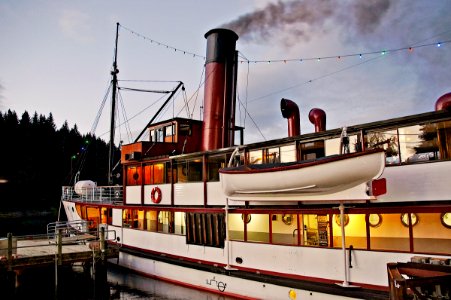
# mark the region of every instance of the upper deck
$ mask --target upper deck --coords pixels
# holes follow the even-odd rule
[[[196,131],[200,129],[200,124],[195,122],[188,127],[184,119],[176,119],[156,124],[150,128],[151,140],[146,143],[147,147],[140,152],[130,151],[137,144],[124,145],[121,159],[124,166],[124,191],[119,187],[99,187],[79,195],[70,187],[63,187],[63,199],[87,202],[121,203],[123,192],[126,200],[122,204],[179,205],[224,205],[225,197],[221,192],[218,170],[227,166],[236,147],[201,152],[194,146],[189,147],[190,143],[198,143]],[[346,127],[349,140],[348,151],[353,152],[378,148],[385,150],[387,168],[382,177],[386,177],[393,173],[397,174],[392,181],[396,180],[398,186],[405,182],[421,180],[421,174],[435,174],[434,178],[442,176],[438,174],[442,168],[436,166],[403,169],[407,166],[451,160],[451,113],[445,110]],[[239,153],[234,157],[235,163],[244,164],[281,163],[312,159],[338,154],[343,150],[341,140],[342,128],[305,134],[270,141],[239,146]],[[398,168],[390,170],[391,167],[399,167],[408,172],[404,178],[400,178]],[[178,150],[173,150],[182,145],[184,154],[175,154]],[[183,138],[182,132],[192,136],[191,140]],[[387,194],[395,193],[392,187]],[[423,189],[435,187],[432,183],[430,187],[424,186]],[[412,201],[429,199],[417,199],[410,197]],[[154,188],[158,188],[160,192],[153,192]]]

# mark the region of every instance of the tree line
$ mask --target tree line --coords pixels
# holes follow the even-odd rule
[[[63,185],[73,185],[75,178],[93,180],[99,185],[106,185],[108,181],[108,156],[109,146],[106,142],[92,134],[81,134],[75,125],[70,129],[66,121],[58,130],[55,124],[51,113],[47,116],[35,112],[32,118],[26,110],[19,118],[15,111],[9,110],[3,114],[0,110],[0,136],[2,140],[0,148],[0,211],[13,210],[46,209],[58,208]],[[115,148],[115,157],[119,160],[119,151]],[[120,169],[115,171],[120,174]]]

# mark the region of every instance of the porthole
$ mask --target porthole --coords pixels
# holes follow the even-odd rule
[[[237,264],[242,264],[243,263],[243,259],[240,257],[236,257],[236,260],[235,260]]]
[[[282,219],[283,223],[287,225],[291,225],[292,224],[292,220],[293,218],[291,214],[283,214]]]
[[[370,214],[368,217],[368,221],[370,226],[375,228],[380,226],[382,222],[382,216],[379,214]]]
[[[248,223],[251,221],[251,214],[243,214],[242,213],[241,218],[243,221],[244,222],[247,224]]]
[[[335,215],[335,221],[338,226],[341,226],[341,219],[340,215]],[[344,226],[347,226],[349,222],[349,218],[348,214],[344,214]]]
[[[440,218],[443,226],[449,229],[451,229],[451,212],[445,212],[447,213],[442,213]]]
[[[409,227],[409,213],[405,213],[401,214],[401,221],[404,226]],[[419,221],[419,217],[414,213],[410,213],[411,217],[412,226],[415,226]]]

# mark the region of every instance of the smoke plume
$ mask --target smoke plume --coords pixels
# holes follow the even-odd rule
[[[256,11],[240,16],[235,20],[221,26],[235,31],[243,41],[254,41],[262,40],[278,32],[282,31],[296,36],[296,39],[302,39],[307,40],[316,33],[325,30],[324,25],[329,19],[334,18],[340,25],[349,25],[350,22],[355,23],[359,33],[367,33],[377,26],[390,7],[390,0],[371,0],[359,1],[355,0],[347,1],[319,0],[293,0],[281,2],[280,0],[275,3],[270,3],[265,7]]]

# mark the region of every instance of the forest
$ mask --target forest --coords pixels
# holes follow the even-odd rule
[[[80,180],[87,179],[95,181],[99,185],[106,185],[108,180],[108,158],[109,144],[92,134],[81,134],[75,125],[70,129],[66,121],[58,130],[55,124],[51,113],[47,116],[35,112],[31,117],[26,110],[19,118],[15,111],[8,110],[7,112],[0,112],[0,134],[2,141],[0,149],[0,212],[34,210],[50,210],[58,208],[63,185],[74,185],[75,173],[80,172],[77,176]],[[119,150],[115,148],[115,157],[119,160]],[[121,170],[115,170],[115,174],[121,174]],[[115,178],[115,180],[121,181],[121,178]]]

